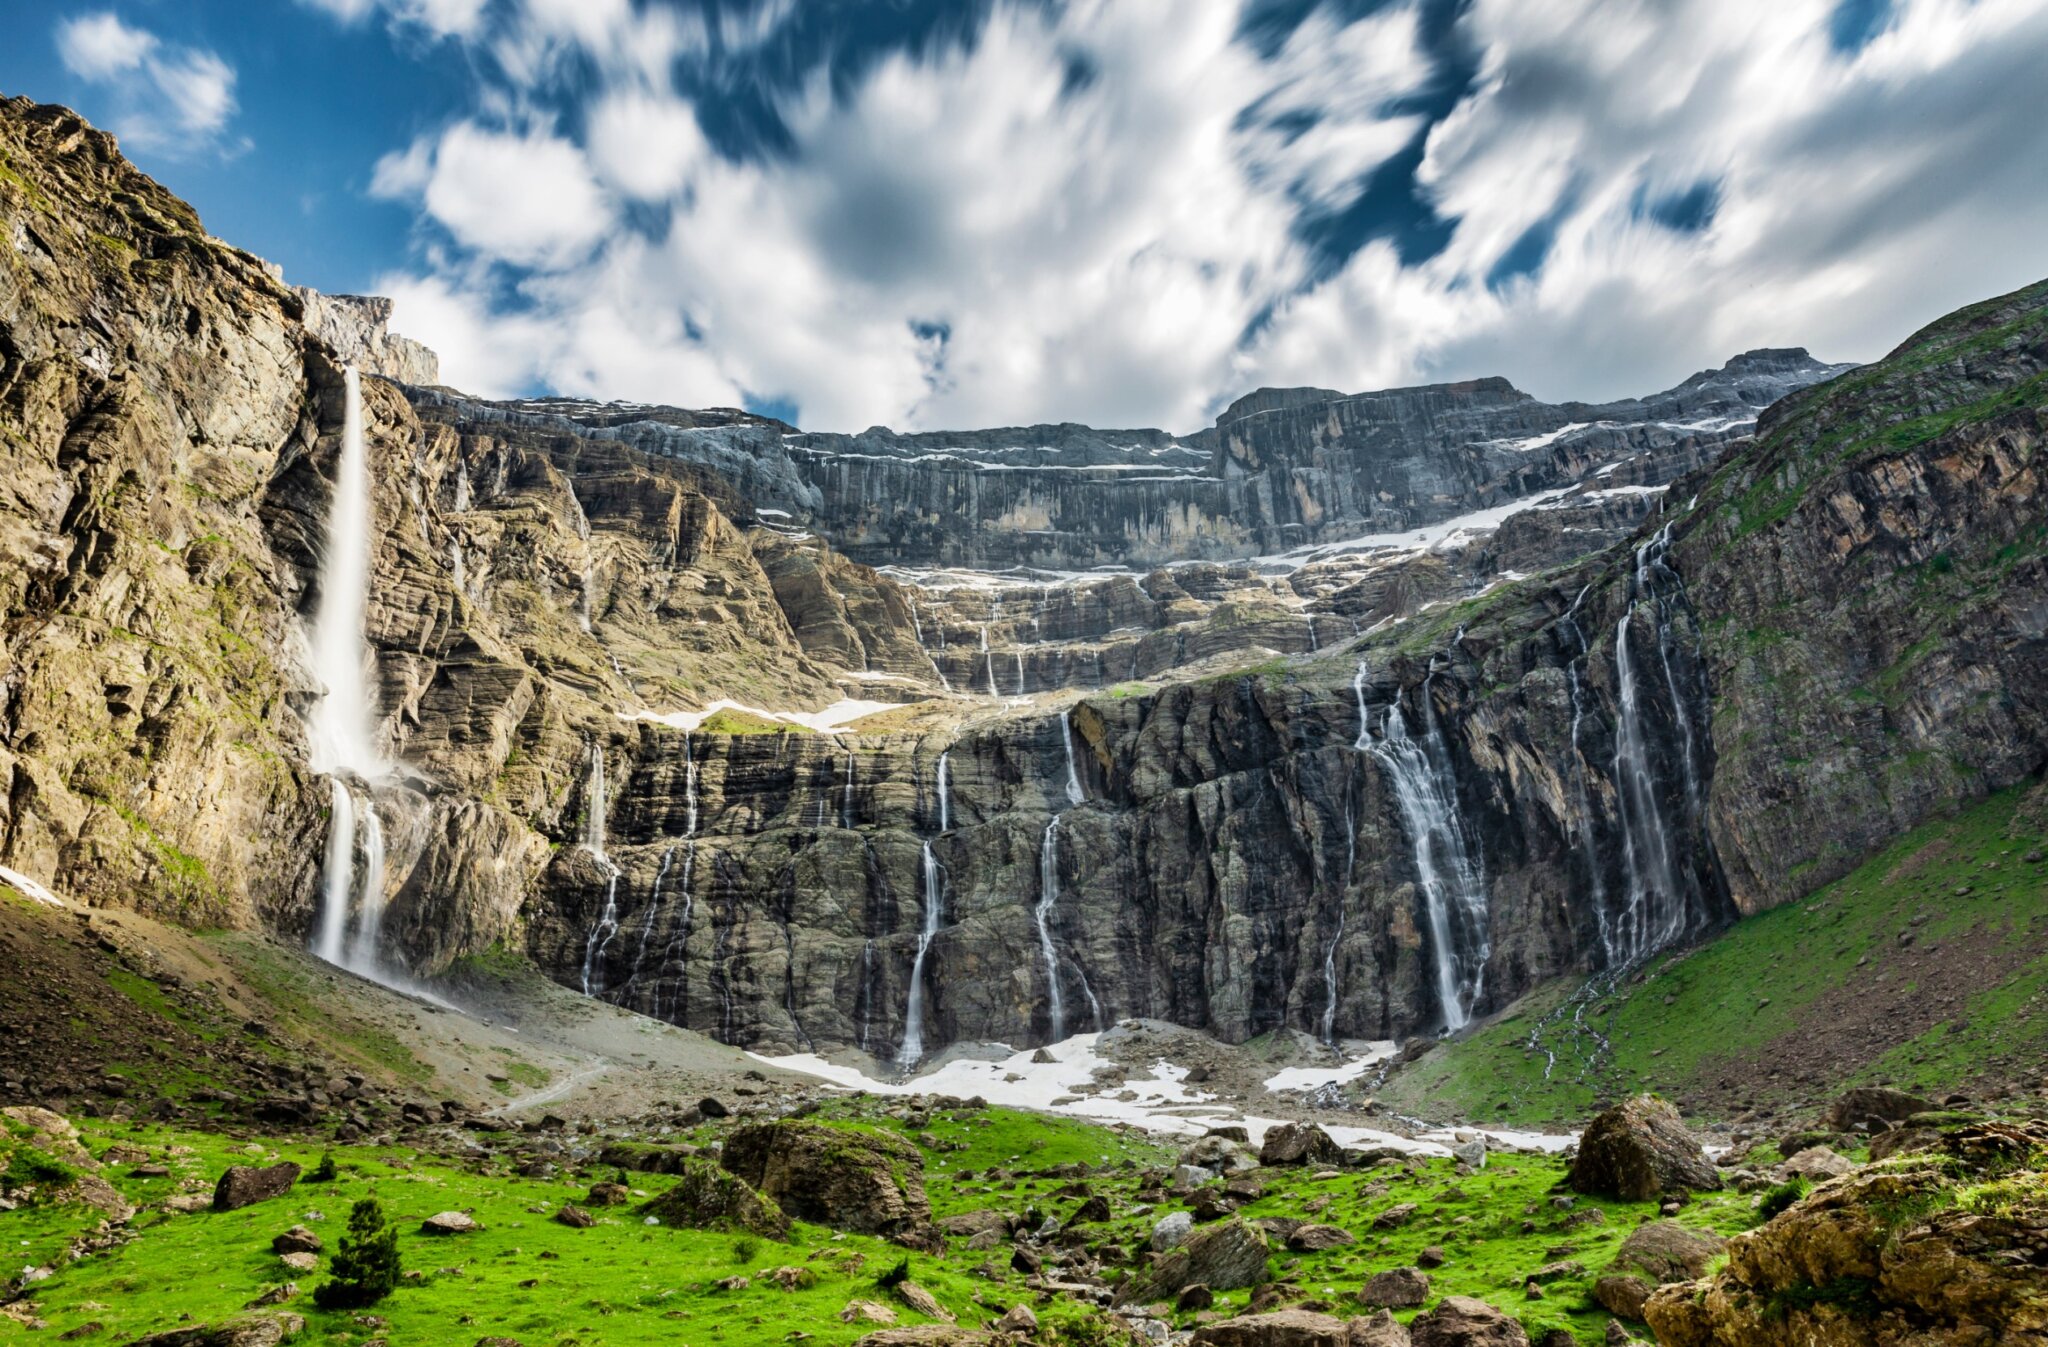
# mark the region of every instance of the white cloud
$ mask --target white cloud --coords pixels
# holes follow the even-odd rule
[[[119,137],[135,146],[174,154],[217,147],[221,133],[237,109],[234,69],[212,51],[167,43],[146,30],[130,26],[109,11],[60,21],[55,32],[60,59],[74,75],[105,90],[113,111],[107,119]]]
[[[345,23],[359,22],[381,11],[399,26],[415,26],[439,37],[467,35],[477,32],[489,0],[298,0],[302,4],[327,13]]]
[[[1499,372],[1548,397],[1645,393],[1753,345],[1807,344],[1829,358],[1870,358],[1936,313],[2048,273],[2048,125],[2024,99],[1982,93],[2028,87],[2048,55],[2048,13],[2034,0],[1900,0],[1888,29],[1859,53],[1836,52],[1827,35],[1833,0],[1476,0],[1457,33],[1481,59],[1478,81],[1430,134],[1418,189],[1452,227],[1439,254],[1405,267],[1391,245],[1370,242],[1329,275],[1297,238],[1303,210],[1343,211],[1368,177],[1426,126],[1417,97],[1432,81],[1417,5],[1397,3],[1350,24],[1317,10],[1267,59],[1241,41],[1233,6],[1148,0],[1074,0],[1056,9],[999,3],[972,45],[889,55],[848,87],[817,80],[780,97],[790,152],[736,163],[710,149],[672,67],[772,41],[794,6],[724,12],[719,32],[625,0],[524,0],[513,22],[484,38],[505,82],[482,90],[475,113],[379,164],[377,191],[415,201],[448,240],[401,289],[400,326],[442,349],[452,380],[489,391],[528,387],[693,404],[785,397],[811,427],[960,426],[1055,419],[1194,428],[1222,401],[1259,383],[1362,387]],[[1696,189],[1716,204],[1708,227],[1681,232],[1644,209]],[[573,59],[598,82],[572,117],[545,115]]]
[[[87,80],[102,81],[137,70],[157,46],[157,39],[149,32],[129,27],[111,12],[71,19],[59,25],[57,39],[61,59],[69,70]]]
[[[488,130],[468,121],[449,127],[426,157],[416,148],[400,159],[380,162],[373,185],[393,194],[418,189],[427,212],[462,244],[496,260],[527,267],[558,268],[578,262],[611,227],[611,212],[580,148],[547,132],[511,133]]]

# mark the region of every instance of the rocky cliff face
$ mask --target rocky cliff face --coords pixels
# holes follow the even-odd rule
[[[306,287],[293,287],[303,307],[303,322],[309,333],[332,349],[338,359],[366,373],[404,384],[431,385],[440,383],[439,356],[422,344],[387,330],[394,306],[389,299],[374,296],[326,295]]]
[[[1455,1027],[1563,970],[1615,967],[1803,890],[1945,802],[2012,783],[2048,762],[2048,538],[2038,480],[2048,286],[1946,319],[1879,364],[1782,401],[1741,441],[1756,407],[1830,372],[1797,353],[1757,353],[1642,403],[1546,407],[1497,380],[1346,398],[1309,389],[1255,393],[1196,438],[1058,427],[962,436],[811,436],[743,412],[477,400],[366,378],[358,425],[371,470],[367,639],[380,766],[345,783],[380,822],[378,845],[344,832],[340,848],[383,971],[430,974],[460,955],[509,942],[567,984],[748,1046],[933,1050],[962,1037],[1034,1042],[1148,1013],[1238,1039],[1287,1025],[1333,1040]],[[1,115],[0,419],[10,495],[0,505],[0,764],[8,774],[0,862],[97,899],[306,938],[319,920],[330,789],[310,769],[305,717],[321,698],[302,634],[327,572],[348,416],[343,351],[383,360],[361,329],[313,331],[302,299],[221,243],[68,112],[12,102]],[[931,573],[861,563],[957,561],[1162,564],[1149,570]],[[851,698],[895,708],[826,734],[772,714]],[[1300,543],[1383,528],[1402,537],[1247,561]],[[1557,493],[1521,515],[1490,506]]]

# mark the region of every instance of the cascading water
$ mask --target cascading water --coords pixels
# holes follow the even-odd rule
[[[1057,1042],[1065,1038],[1065,1007],[1059,979],[1057,954],[1051,936],[1050,919],[1058,898],[1058,833],[1062,816],[1055,814],[1049,821],[1042,838],[1040,863],[1041,893],[1034,911],[1034,918],[1047,971],[1049,1022],[1049,1041]]]
[[[684,835],[681,840],[682,864],[678,887],[681,896],[682,910],[670,928],[656,976],[658,980],[651,1001],[651,1013],[657,1018],[664,1018],[660,992],[664,980],[672,980],[677,991],[669,1000],[669,1018],[680,1008],[682,982],[686,969],[685,954],[693,913],[693,880],[699,822],[699,773],[694,758],[694,746],[691,734],[685,731],[683,743],[686,818]],[[675,848],[671,847],[663,862],[664,874]],[[662,886],[657,879],[657,897]]]
[[[1080,805],[1086,797],[1078,771],[1073,746],[1073,736],[1070,711],[1063,708],[1059,717],[1059,723],[1066,764],[1066,790],[1070,805]]]
[[[949,792],[950,781],[949,768],[949,750],[941,752],[938,760],[936,772],[936,789],[938,798],[939,818],[938,828],[942,834],[950,830],[950,815]]]
[[[1626,888],[1621,909],[1603,936],[1610,967],[1630,966],[1686,936],[1703,918],[1692,903],[1696,888],[1683,880],[1677,847],[1680,828],[1696,825],[1702,800],[1696,731],[1688,698],[1671,663],[1673,591],[1682,603],[1683,587],[1666,561],[1673,526],[1668,524],[1638,547],[1629,603],[1615,631],[1615,670],[1618,707],[1612,774],[1623,836]],[[1654,735],[1631,634],[1638,611],[1649,612],[1678,746],[1686,817],[1679,821],[1667,818],[1658,784]]]
[[[999,697],[1000,693],[996,683],[989,637],[989,629],[987,624],[983,624],[980,630],[980,651],[984,656],[988,692],[991,697]]]
[[[943,872],[928,841],[923,844],[921,853],[924,887],[924,914],[907,992],[904,1034],[897,1057],[898,1064],[906,1068],[915,1066],[924,1056],[923,1029],[925,999],[924,974],[929,949],[941,925],[943,914]]]
[[[1326,984],[1326,999],[1321,1021],[1321,1038],[1324,1043],[1334,1045],[1336,1041],[1334,1025],[1339,999],[1336,965],[1336,957],[1344,935],[1346,915],[1342,899],[1349,890],[1355,872],[1357,839],[1355,821],[1346,810],[1347,857],[1343,883],[1338,902],[1338,923],[1325,952],[1324,968]]]
[[[607,800],[604,755],[601,747],[592,745],[590,778],[586,789],[586,809],[584,847],[607,872],[605,899],[600,918],[587,937],[582,972],[582,989],[585,995],[596,996],[603,993],[603,957],[606,949],[619,930],[616,899],[620,872],[605,850]]]
[[[856,757],[850,749],[847,754],[845,779],[843,789],[841,815],[841,827],[851,830],[855,823],[855,795]]]
[[[359,373],[352,366],[344,371],[344,421],[320,574],[320,602],[310,635],[311,667],[326,690],[307,718],[311,769],[330,778],[331,809],[322,885],[322,905],[313,952],[324,960],[375,977],[385,896],[383,831],[371,790],[390,770],[377,745],[375,700],[370,678],[373,661],[366,634],[374,517]],[[349,921],[352,908],[358,910],[352,939]]]
[[[1454,769],[1436,722],[1428,678],[1422,684],[1423,737],[1413,738],[1398,700],[1386,707],[1378,734],[1374,735],[1363,697],[1364,665],[1353,684],[1362,714],[1358,745],[1382,764],[1393,790],[1411,846],[1433,950],[1438,997],[1447,1033],[1464,1028],[1482,989],[1489,947],[1486,886],[1483,871],[1469,842],[1458,805]]]

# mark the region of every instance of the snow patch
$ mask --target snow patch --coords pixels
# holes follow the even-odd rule
[[[33,901],[53,907],[64,908],[70,905],[40,882],[9,867],[0,866],[0,881],[12,887]]]
[[[639,711],[617,713],[621,720],[648,721],[687,731],[696,731],[708,718],[721,711],[731,710],[757,718],[799,725],[822,734],[834,733],[850,723],[868,715],[898,707],[902,703],[854,699],[842,699],[819,711],[771,711],[748,706],[731,700],[721,699],[700,710],[663,712]]]

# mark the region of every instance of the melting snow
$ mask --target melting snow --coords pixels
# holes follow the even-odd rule
[[[678,729],[695,731],[711,716],[721,711],[730,710],[758,718],[804,726],[818,733],[833,733],[850,723],[873,713],[898,707],[902,703],[851,699],[843,699],[817,712],[770,711],[748,706],[734,701],[721,699],[700,710],[664,712],[639,711],[619,714],[619,719],[650,721]]]
[[[995,1105],[1039,1111],[1101,1123],[1124,1123],[1169,1136],[1198,1136],[1221,1124],[1243,1124],[1256,1147],[1266,1131],[1284,1120],[1246,1115],[1185,1083],[1187,1069],[1156,1059],[1149,1076],[1128,1075],[1123,1087],[1095,1087],[1094,1072],[1115,1065],[1095,1051],[1100,1035],[1087,1032],[1048,1046],[1053,1063],[1033,1063],[1034,1050],[1025,1050],[995,1061],[957,1059],[909,1080],[883,1081],[809,1053],[778,1057],[747,1054],[765,1064],[810,1075],[846,1089],[886,1096],[945,1094],[961,1097],[978,1096]],[[1455,1140],[1454,1129],[1441,1129],[1411,1138],[1371,1128],[1324,1125],[1330,1136],[1343,1146],[1387,1146],[1423,1156],[1446,1156]],[[1479,1132],[1504,1144],[1555,1150],[1571,1142],[1572,1137],[1476,1129],[1455,1129]],[[1357,1074],[1394,1047],[1375,1042],[1364,1059],[1332,1070]],[[1333,1072],[1301,1069],[1317,1083]],[[1267,1083],[1269,1088],[1296,1088],[1272,1084],[1291,1075],[1284,1070]]]
[[[1265,1080],[1264,1087],[1269,1092],[1315,1089],[1349,1082],[1365,1074],[1374,1064],[1392,1057],[1399,1051],[1399,1045],[1391,1041],[1373,1041],[1364,1055],[1347,1061],[1340,1066],[1327,1068],[1297,1067],[1284,1069]]]
[[[68,907],[67,903],[43,884],[9,867],[0,866],[0,881],[12,887],[33,901],[55,907]]]

